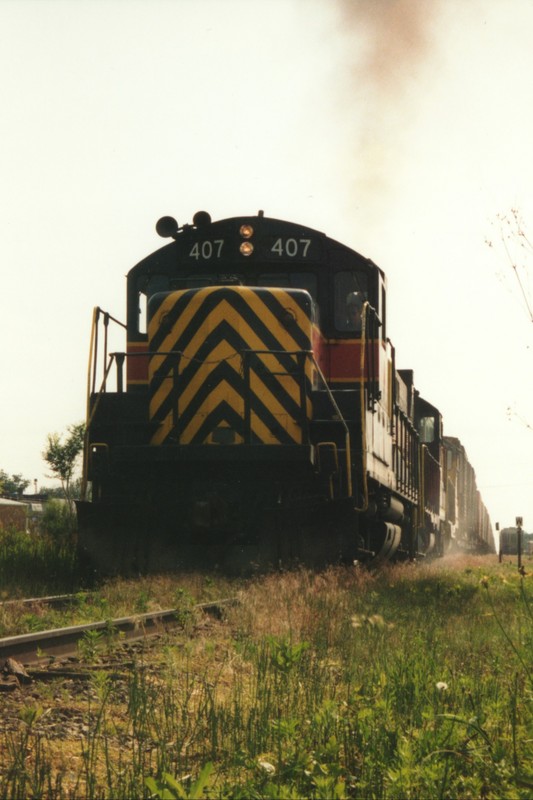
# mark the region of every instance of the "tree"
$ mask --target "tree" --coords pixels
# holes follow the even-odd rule
[[[4,470],[0,470],[0,495],[3,494],[11,496],[18,496],[22,495],[24,491],[30,483],[30,481],[24,478],[19,474],[14,474],[10,476]]]
[[[531,290],[531,283],[533,255],[533,241],[528,233],[520,211],[516,208],[511,208],[507,214],[498,214],[493,225],[497,229],[499,241],[487,238],[486,243],[497,252],[502,249],[518,287],[520,302],[530,322],[533,322],[533,300]],[[509,407],[506,412],[509,420],[516,418],[530,430],[533,430],[533,426],[518,412],[513,408]]]
[[[521,302],[524,307],[530,321],[533,322],[533,303],[530,288],[530,268],[533,255],[533,243],[529,237],[521,215],[518,209],[512,208],[508,214],[498,214],[494,225],[497,229],[499,241],[519,288]],[[491,249],[498,243],[487,237],[486,242]]]
[[[72,486],[72,480],[77,464],[78,457],[83,448],[85,432],[85,423],[78,423],[67,427],[68,434],[64,440],[56,433],[49,434],[47,438],[47,446],[42,454],[54,476],[59,479],[66,499],[70,507],[73,499]]]

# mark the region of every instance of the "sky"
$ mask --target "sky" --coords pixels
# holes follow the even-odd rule
[[[154,232],[157,218],[171,214],[183,225],[201,208],[215,219],[258,213],[314,227],[371,258],[386,272],[388,283],[388,330],[399,367],[413,369],[420,394],[442,410],[446,435],[458,437],[465,446],[492,521],[506,527],[523,515],[525,530],[533,531],[533,324],[524,300],[532,298],[533,263],[523,237],[505,223],[515,209],[525,232],[533,239],[533,0],[0,0],[0,271],[0,375],[0,469],[52,486],[42,455],[48,433],[61,433],[85,416],[87,363],[92,309],[96,304],[122,320],[125,316],[125,273],[146,255],[166,243]]]

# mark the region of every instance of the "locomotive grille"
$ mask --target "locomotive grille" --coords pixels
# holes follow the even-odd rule
[[[305,292],[243,287],[212,287],[155,295],[150,304],[149,343],[150,419],[158,425],[151,444],[299,444],[305,442],[307,423],[311,413],[311,384],[312,364],[307,355],[311,349],[312,317],[310,296]]]

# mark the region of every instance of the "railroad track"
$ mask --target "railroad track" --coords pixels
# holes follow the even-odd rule
[[[121,641],[133,642],[163,633],[166,627],[173,624],[179,624],[183,617],[183,609],[167,609],[101,621],[2,638],[0,642],[0,665],[8,659],[13,659],[25,666],[37,665],[52,658],[72,656],[78,652],[78,643],[91,632],[99,633],[100,637],[94,636],[104,644],[114,637],[120,636]],[[235,605],[237,601],[233,597],[194,605],[191,609],[221,617],[224,607]],[[38,599],[33,599],[25,602],[31,602]],[[46,598],[40,598],[41,602]]]
[[[20,606],[29,607],[46,605],[55,608],[65,608],[71,605],[74,605],[80,601],[80,594],[63,594],[56,595],[28,598],[13,599],[0,602],[0,608],[8,608],[14,606]]]

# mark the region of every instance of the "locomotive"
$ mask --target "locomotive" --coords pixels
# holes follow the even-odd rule
[[[385,273],[369,259],[315,229],[258,214],[215,221],[203,210],[181,228],[171,216],[159,219],[156,232],[171,241],[135,265],[127,274],[127,321],[123,324],[99,308],[94,310],[91,337],[82,499],[77,503],[79,548],[100,572],[129,572],[207,566],[240,571],[281,565],[371,562],[445,554],[455,543],[494,550],[492,529],[464,449],[458,440],[444,437],[441,412],[416,391],[412,370],[399,369],[387,329]],[[126,349],[109,353],[108,331],[120,324],[125,331]]]

